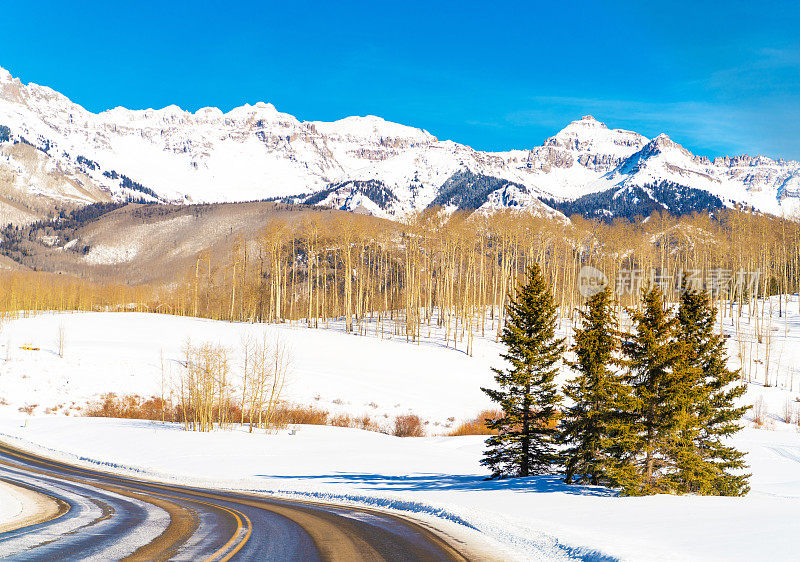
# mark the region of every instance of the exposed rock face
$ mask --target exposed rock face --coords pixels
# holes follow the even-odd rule
[[[771,213],[791,212],[797,206],[800,189],[800,163],[745,156],[710,159],[694,155],[663,134],[651,140],[635,132],[609,128],[589,115],[573,122],[538,147],[504,152],[482,152],[451,141],[441,141],[424,130],[385,121],[377,116],[350,117],[334,122],[304,122],[264,102],[239,107],[225,113],[216,108],[203,108],[191,114],[173,105],[159,110],[130,110],[118,107],[95,115],[48,87],[22,83],[0,68],[0,219],[40,215],[39,207],[65,202],[76,205],[107,199],[182,202],[224,202],[286,197],[393,218],[435,204],[486,211],[504,208],[547,210],[540,200],[571,201],[588,194],[668,183],[705,191],[725,201],[740,202]]]

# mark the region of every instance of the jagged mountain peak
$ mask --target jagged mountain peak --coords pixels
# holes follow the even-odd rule
[[[605,123],[599,121],[589,114],[579,119],[571,122],[553,137],[556,138],[573,135],[586,136],[609,130]]]
[[[190,115],[189,112],[174,104],[172,104],[158,109],[154,108],[150,108],[138,110],[126,108],[119,106],[109,111],[112,113],[128,113],[132,115],[151,116],[183,116]],[[102,112],[101,115],[107,112]]]
[[[621,129],[610,129],[604,124],[589,114],[578,120],[573,121],[555,135],[544,142],[545,146],[553,146],[581,152],[591,152],[608,155],[618,158],[625,158],[643,146],[647,141],[646,137],[634,132]]]
[[[103,120],[150,121],[150,120],[167,122],[192,120],[193,121],[205,121],[219,119],[224,117],[241,120],[260,120],[277,121],[290,119],[297,121],[293,116],[278,111],[272,103],[258,102],[253,105],[246,103],[241,106],[236,107],[224,114],[218,107],[203,107],[193,113],[173,104],[159,109],[150,108],[138,110],[130,109],[120,106],[98,113],[97,117]]]
[[[598,128],[607,129],[608,128],[606,124],[598,120],[591,115],[582,116],[580,120],[573,121],[570,125],[579,124],[585,127],[594,127]]]
[[[52,88],[34,83],[23,84],[19,78],[14,77],[5,69],[0,66],[0,100],[29,107],[35,110],[46,108],[51,112],[56,111],[64,111],[87,112],[84,108],[76,104],[64,95]]]
[[[287,114],[283,114],[277,110],[277,108],[271,103],[259,101],[252,105],[248,103],[246,103],[230,110],[227,114],[235,114],[239,113],[252,114],[257,114],[265,116],[289,115]]]
[[[655,146],[668,147],[680,147],[680,145],[672,140],[666,133],[661,133],[656,137],[654,138],[647,144],[651,144]]]
[[[290,123],[290,126],[299,126],[300,122],[297,118],[290,114],[281,112],[271,103],[260,101],[252,105],[246,103],[242,106],[236,107],[224,114],[226,118],[239,119],[247,121],[256,121],[262,123]]]

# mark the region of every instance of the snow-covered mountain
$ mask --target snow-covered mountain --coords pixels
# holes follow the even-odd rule
[[[650,140],[634,132],[609,128],[589,116],[573,122],[538,147],[504,152],[482,152],[451,141],[441,141],[424,130],[385,121],[377,116],[350,117],[334,122],[301,121],[267,103],[245,105],[224,113],[216,108],[203,108],[192,114],[173,105],[159,110],[131,110],[119,108],[93,114],[50,88],[33,84],[25,85],[0,68],[0,221],[23,222],[46,203],[82,204],[93,201],[128,198],[180,202],[217,202],[289,197],[293,200],[393,217],[434,204],[453,209],[523,208],[553,213],[553,208],[569,209],[572,202],[582,201],[587,214],[615,214],[614,200],[651,198],[657,208],[671,208],[664,198],[657,200],[665,185],[704,192],[727,205],[742,203],[773,214],[793,211],[800,201],[800,164],[761,157],[708,158],[696,156],[663,135]]]

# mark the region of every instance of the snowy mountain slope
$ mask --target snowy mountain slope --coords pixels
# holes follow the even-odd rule
[[[0,144],[0,226],[12,223],[16,225],[25,225],[45,217],[57,205],[64,208],[72,208],[95,202],[108,201],[111,197],[90,178],[81,172],[66,174],[60,164],[45,153],[23,142],[17,144],[5,143]]]
[[[716,158],[713,162],[706,157],[696,156],[663,134],[646,143],[643,147],[594,184],[592,192],[598,192],[597,188],[604,185],[613,192],[615,198],[631,199],[634,193],[644,191],[647,198],[658,202],[662,208],[675,214],[705,210],[708,200],[720,201],[728,207],[738,203],[763,211],[776,214],[792,214],[800,210],[800,162],[775,161],[765,157]],[[701,205],[687,207],[677,200],[690,193],[695,200],[706,199]],[[665,185],[673,186],[670,193],[655,194],[652,190]]]
[[[0,68],[0,183],[3,177],[24,197],[52,201],[90,202],[109,198],[175,202],[226,202],[285,197],[392,218],[437,203],[486,211],[511,207],[553,213],[541,200],[572,201],[588,194],[658,185],[665,182],[710,193],[729,204],[742,203],[773,214],[793,212],[800,201],[800,164],[761,157],[708,158],[693,155],[664,135],[649,140],[638,133],[610,128],[589,116],[573,122],[538,147],[504,152],[482,152],[451,141],[441,141],[424,130],[389,122],[375,116],[351,117],[332,122],[302,121],[266,103],[248,104],[225,113],[216,108],[203,108],[191,114],[173,105],[159,110],[130,110],[118,107],[95,115],[50,88],[32,84],[25,85]],[[22,144],[37,149],[40,163],[25,170],[3,163],[2,156]],[[475,194],[472,183],[463,181],[468,174],[492,179],[496,189]],[[24,222],[28,216],[19,210],[0,213],[0,219]],[[469,194],[457,192],[463,185]]]

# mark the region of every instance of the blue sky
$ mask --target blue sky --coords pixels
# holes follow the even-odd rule
[[[709,155],[749,153],[800,159],[800,8],[796,2],[500,2],[258,2],[45,2],[12,2],[3,5],[0,64],[24,81],[50,85],[94,112],[120,105],[132,108],[162,107],[173,103],[192,111],[207,105],[226,110],[246,102],[269,101],[279,109],[307,120],[332,120],[346,116],[370,114],[426,129],[436,135],[490,151],[535,146],[571,121],[589,113],[613,127],[633,129],[651,137],[664,132],[696,153]]]

